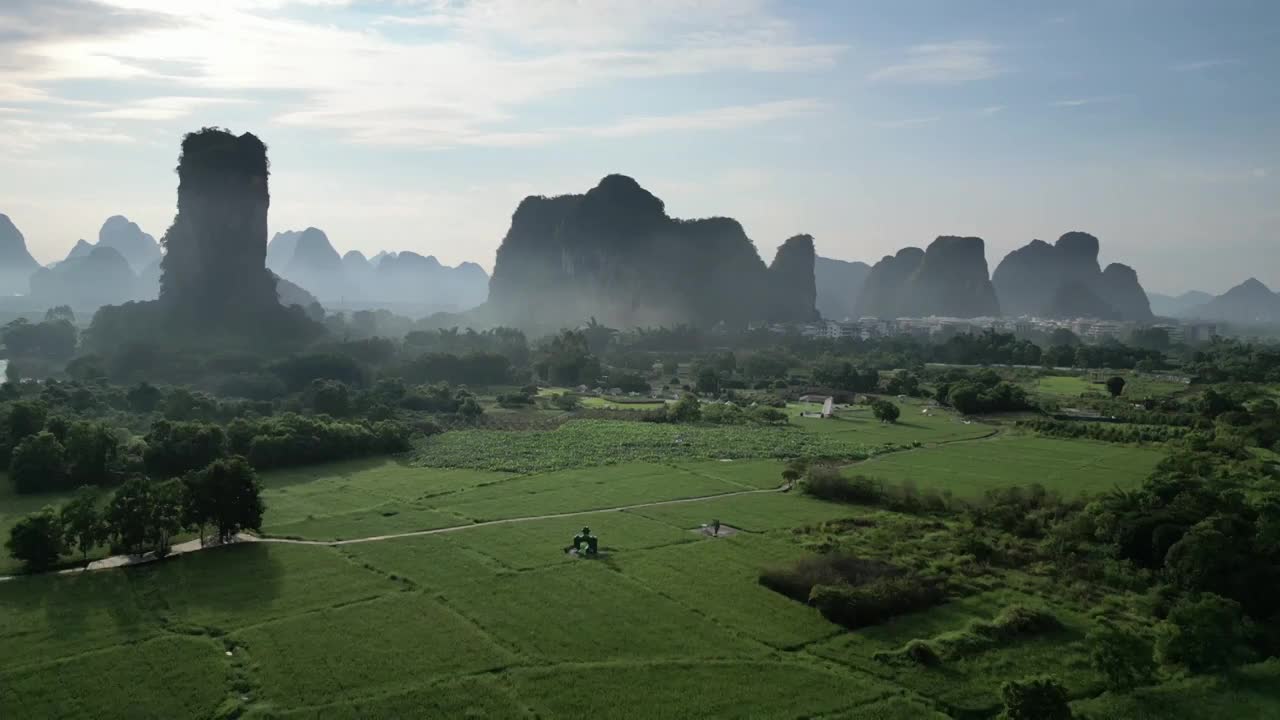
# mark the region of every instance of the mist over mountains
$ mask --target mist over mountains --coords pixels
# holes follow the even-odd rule
[[[425,315],[437,312],[458,312],[480,305],[487,298],[489,277],[479,265],[468,262],[452,267],[443,265],[433,256],[424,256],[410,251],[378,253],[371,262],[359,250],[340,255],[322,230],[309,226],[306,230],[277,232],[267,246],[267,266],[282,277],[310,291],[327,307],[387,307],[408,315]]]
[[[324,231],[316,227],[278,232],[243,261],[249,273],[273,284],[282,305],[339,309],[387,309],[417,318],[437,313],[460,324],[547,329],[580,324],[591,318],[611,327],[731,324],[855,318],[1021,316],[1063,319],[1084,318],[1148,322],[1159,316],[1247,324],[1280,324],[1280,296],[1253,278],[1217,297],[1195,290],[1176,297],[1145,293],[1135,269],[1122,263],[1099,264],[1100,240],[1087,232],[1067,232],[1052,244],[1038,239],[1008,254],[990,273],[982,238],[941,235],[925,248],[907,246],[871,265],[816,256],[813,237],[797,234],[780,245],[768,265],[738,222],[724,216],[689,221],[668,216],[663,202],[626,175],[608,175],[584,194],[526,197],[518,206],[498,252],[493,278],[471,261],[452,268],[413,251],[339,254]],[[29,252],[22,234],[9,217],[0,214],[0,292],[44,307],[65,304],[81,309],[160,298],[164,263],[180,263],[152,236],[122,214],[108,217],[94,242],[77,240],[64,259],[42,268]],[[167,238],[187,228],[176,223]]]

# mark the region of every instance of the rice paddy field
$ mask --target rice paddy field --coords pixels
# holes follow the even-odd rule
[[[670,449],[671,436],[590,426],[571,443],[540,446],[515,432],[447,433],[412,457],[377,459],[265,474],[265,535],[321,543],[247,542],[126,569],[13,578],[0,585],[0,718],[400,718],[864,718],[892,720],[994,717],[1001,682],[1035,672],[1054,672],[1066,686],[1076,708],[1098,718],[1234,718],[1276,718],[1280,697],[1275,664],[1252,665],[1227,680],[1187,680],[1185,690],[1112,697],[1087,662],[1082,638],[1096,622],[1094,601],[1058,592],[1051,580],[1028,573],[992,577],[941,605],[854,632],[830,623],[813,608],[760,586],[759,570],[810,555],[808,542],[829,527],[861,527],[852,537],[874,557],[891,532],[919,538],[915,553],[927,556],[938,527],[876,509],[823,502],[779,487],[787,447],[841,448],[922,443],[918,449],[883,455],[852,468],[966,493],[1036,481],[1064,492],[1139,483],[1159,454],[1136,448],[993,434],[992,427],[959,424],[948,415],[915,420],[905,406],[903,427],[883,426],[856,413],[764,435],[739,427],[703,438],[683,430],[690,452]],[[1045,607],[1063,624],[1052,633],[977,649],[938,668],[908,667],[875,659],[908,641],[953,633],[1014,603]],[[600,537],[600,557],[580,560],[563,549],[584,525]],[[330,542],[435,530],[445,531],[350,543]],[[729,530],[717,538],[704,530],[715,519]],[[720,441],[732,450],[720,458],[707,449]],[[589,445],[603,436],[615,443],[592,451]]]
[[[981,441],[950,444],[944,447],[883,455],[848,467],[845,474],[861,474],[895,483],[912,483],[920,489],[948,490],[957,497],[978,497],[990,489],[1037,484],[1068,497],[1105,492],[1116,487],[1134,487],[1142,482],[1164,455],[1160,449],[1077,440],[1063,440],[1021,435],[1002,435]]]

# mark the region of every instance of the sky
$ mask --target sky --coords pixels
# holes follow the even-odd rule
[[[938,234],[984,237],[989,266],[1028,241],[1082,229],[1101,238],[1102,261],[1132,264],[1149,292],[1223,291],[1252,275],[1280,289],[1280,3],[1270,0],[1078,0],[1074,2],[967,0],[0,0],[0,209],[23,231],[32,254],[43,263],[62,259],[79,237],[93,241],[107,216],[123,213],[159,238],[175,214],[177,157],[182,134],[208,125],[255,133],[267,143],[272,168],[270,232],[319,226],[339,251],[413,250],[451,264],[473,260],[488,269],[522,197],[584,192],[609,173],[629,174],[661,199],[674,217],[732,216],[741,222],[767,262],[787,236],[812,233],[820,255],[872,263],[906,245],[926,246]]]

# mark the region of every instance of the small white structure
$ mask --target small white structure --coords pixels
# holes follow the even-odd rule
[[[823,405],[822,414],[822,418],[831,418],[834,414],[834,399],[831,397],[827,397]]]

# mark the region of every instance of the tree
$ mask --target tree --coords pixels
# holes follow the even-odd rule
[[[1151,645],[1139,636],[1111,625],[1104,625],[1088,634],[1086,640],[1089,646],[1090,657],[1093,668],[1106,679],[1108,689],[1123,692],[1152,682],[1155,670]]]
[[[22,493],[44,492],[66,488],[66,474],[65,451],[63,446],[52,433],[43,430],[37,434],[24,438],[12,452],[9,469],[10,477],[17,492]]]
[[[152,424],[150,431],[145,438],[147,447],[143,457],[150,474],[159,477],[179,477],[189,471],[200,469],[226,454],[227,443],[224,431],[218,426],[195,422],[173,422],[161,419]]]
[[[153,535],[152,522],[155,511],[155,499],[153,491],[153,483],[145,477],[135,477],[125,482],[113,495],[106,509],[104,516],[106,528],[114,544],[127,552],[134,554],[143,552]]]
[[[44,429],[48,416],[48,407],[41,401],[20,401],[14,403],[10,406],[7,420],[8,428],[9,442],[15,445],[24,438],[37,433]]]
[[[669,417],[673,422],[682,423],[689,423],[696,422],[701,419],[701,404],[696,395],[690,392],[685,392],[669,409]]]
[[[71,307],[67,305],[61,305],[52,307],[47,310],[44,319],[47,322],[52,322],[62,320],[75,324],[75,315]]]
[[[335,417],[343,417],[351,412],[352,404],[349,390],[347,384],[335,380],[315,379],[309,387],[308,392],[313,410],[318,413],[325,414]]]
[[[137,384],[127,392],[126,399],[130,407],[134,412],[147,413],[154,411],[159,405],[163,397],[162,391],[145,381]]]
[[[1000,693],[1005,708],[998,717],[1001,720],[1069,720],[1073,717],[1065,688],[1054,678],[1045,676],[1016,681],[1008,681],[1001,686]]]
[[[714,367],[704,366],[699,369],[696,376],[696,388],[697,392],[707,394],[715,394],[719,392],[720,386],[720,378],[719,374]]]
[[[106,533],[102,516],[98,510],[98,492],[89,487],[81,487],[70,501],[60,509],[60,517],[66,540],[82,553],[83,559],[87,560],[88,553],[106,539]]]
[[[1158,627],[1155,647],[1156,659],[1163,664],[1181,664],[1196,674],[1228,668],[1236,657],[1237,649],[1243,636],[1242,612],[1239,603],[1210,593],[1203,593],[1195,600],[1185,600],[1175,605],[1164,622]]]
[[[1119,397],[1122,393],[1126,384],[1124,378],[1117,376],[1113,376],[1106,380],[1106,387],[1112,397]]]
[[[168,555],[171,545],[171,538],[182,529],[186,504],[184,496],[185,487],[179,479],[172,479],[162,483],[155,484],[152,489],[152,512],[147,536],[150,544],[158,556]]]
[[[22,375],[17,363],[11,359],[6,363],[5,372],[5,380],[9,383],[16,384],[20,382]]]
[[[12,557],[24,563],[28,570],[39,571],[47,568],[56,563],[64,548],[62,527],[58,516],[52,507],[47,506],[40,511],[30,514],[19,520],[10,530],[10,536],[6,546]]]
[[[900,408],[894,403],[883,400],[876,400],[872,405],[872,409],[875,417],[882,422],[887,423],[895,423],[900,415]]]
[[[254,468],[242,457],[235,456],[217,461],[187,479],[188,497],[188,510],[185,515],[189,523],[200,525],[203,539],[203,525],[208,524],[214,527],[220,542],[228,542],[243,530],[260,530],[264,508],[261,496],[261,486]]]
[[[103,485],[110,484],[117,472],[116,466],[119,454],[119,439],[109,426],[103,423],[86,421],[77,421],[70,426],[67,433],[65,445],[66,462],[72,485]]]

